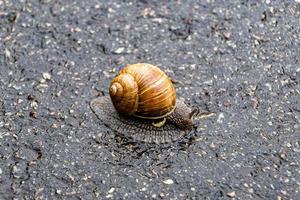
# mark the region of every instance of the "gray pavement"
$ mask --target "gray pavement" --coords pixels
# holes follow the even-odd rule
[[[0,199],[268,199],[275,200],[300,199],[300,86],[300,0],[280,1],[200,1],[196,0],[178,1],[139,0],[107,1],[53,0],[27,1],[0,0],[0,195]],[[194,130],[181,141],[163,145],[136,143],[117,135],[100,121],[90,109],[89,102],[97,96],[106,95],[109,82],[122,66],[137,62],[147,62],[160,66],[174,81],[178,96],[184,98],[188,104],[201,107],[202,114],[196,118]]]

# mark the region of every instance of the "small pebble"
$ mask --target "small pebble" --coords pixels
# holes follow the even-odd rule
[[[162,182],[168,185],[170,185],[174,183],[175,182],[171,179],[167,179]]]
[[[50,73],[46,72],[43,73],[43,78],[46,80],[50,80],[51,78],[51,77]]]
[[[165,195],[162,191],[159,195],[161,198],[165,197]]]
[[[228,191],[227,196],[232,198],[236,197],[236,195],[235,191],[231,191],[233,192],[229,192]]]
[[[115,191],[115,187],[114,189],[113,187],[107,192],[111,194],[112,193]]]
[[[218,123],[222,123],[224,118],[224,113],[220,113],[217,120]]]
[[[81,32],[82,30],[78,27],[74,27],[76,28],[72,28],[71,31],[74,32]]]
[[[223,34],[224,38],[228,40],[230,38],[231,34],[230,32],[224,32]]]
[[[43,78],[38,81],[42,84],[46,83],[46,79]]]
[[[153,18],[152,21],[160,24],[163,23],[163,18]]]
[[[11,59],[11,55],[10,51],[6,48],[5,49],[5,54],[6,58]]]
[[[114,53],[119,54],[123,53],[125,49],[124,47],[121,47],[119,48],[114,51]]]

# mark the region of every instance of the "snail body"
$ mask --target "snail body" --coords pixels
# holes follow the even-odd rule
[[[110,97],[106,96],[102,96],[92,100],[90,105],[93,111],[96,115],[102,122],[113,130],[117,133],[122,135],[128,138],[131,138],[135,141],[141,141],[149,143],[155,143],[159,144],[163,143],[167,143],[178,140],[190,132],[193,124],[191,118],[193,111],[181,100],[176,100],[176,108],[173,113],[166,117],[166,121],[164,125],[160,127],[152,126],[153,121],[151,120],[129,116],[120,115],[115,109],[111,102]]]
[[[188,133],[192,129],[193,125],[192,118],[197,110],[193,110],[186,105],[183,100],[177,99],[175,89],[169,77],[161,70],[157,67],[146,63],[139,63],[124,67],[112,81],[109,88],[110,97],[105,96],[97,98],[91,101],[91,108],[100,120],[105,124],[117,132],[132,138],[137,141],[141,141],[153,143],[164,143],[177,140]]]

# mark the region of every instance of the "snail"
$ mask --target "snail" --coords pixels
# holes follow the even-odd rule
[[[170,78],[160,69],[153,65],[145,63],[138,63],[136,64],[128,65],[122,69],[116,77],[114,77],[109,87],[109,91],[110,97],[106,96],[99,97],[91,101],[90,105],[92,110],[101,121],[106,125],[117,132],[129,137],[137,141],[153,143],[165,143],[177,140],[189,132],[193,127],[192,117],[198,112],[198,109],[192,109],[185,104],[183,100],[176,98],[176,91]]]

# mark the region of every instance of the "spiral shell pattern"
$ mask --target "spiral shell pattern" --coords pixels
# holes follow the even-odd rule
[[[110,96],[114,106],[119,113],[130,116],[133,115],[140,118],[153,119],[157,119],[162,118],[168,115],[174,111],[176,102],[176,92],[174,87],[171,81],[167,75],[161,70],[157,67],[153,65],[145,63],[136,63],[138,64],[129,65],[122,69],[118,75],[114,78],[110,86]]]

